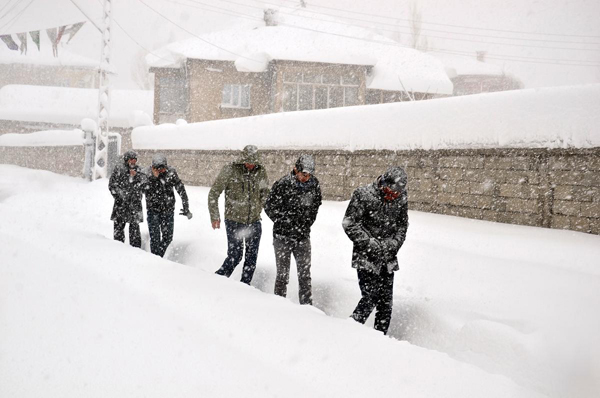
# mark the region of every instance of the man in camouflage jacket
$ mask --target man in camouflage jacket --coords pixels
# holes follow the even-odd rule
[[[219,195],[225,190],[225,222],[228,244],[227,257],[215,274],[230,276],[243,257],[245,247],[245,259],[241,279],[243,283],[250,284],[255,270],[262,230],[261,221],[261,212],[264,206],[269,190],[268,179],[266,171],[260,160],[257,147],[249,144],[243,150],[239,159],[223,167],[211,188],[208,197],[208,205],[213,229],[220,229],[221,220],[218,204]]]

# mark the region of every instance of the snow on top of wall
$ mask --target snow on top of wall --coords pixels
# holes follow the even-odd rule
[[[443,94],[452,94],[453,87],[444,70],[443,64],[432,56],[403,46],[399,43],[366,29],[333,24],[333,23],[287,16],[280,18],[278,26],[243,27],[211,33],[171,44],[156,52],[147,56],[146,60],[151,67],[180,67],[185,59],[201,59],[235,61],[239,71],[261,72],[265,70],[270,60],[285,60],[374,66],[367,88],[401,91],[405,88],[409,91]]]
[[[0,88],[0,119],[33,122],[43,122],[79,125],[84,118],[96,119],[98,111],[98,90],[94,89],[55,87],[47,86],[9,85]],[[137,111],[142,111],[149,115],[153,115],[153,92],[148,90],[112,90],[109,126],[120,127],[135,127],[140,124],[136,122],[139,118]]]
[[[176,126],[172,124],[135,128],[132,134],[133,147],[137,149],[189,149],[208,150],[223,149],[237,150],[250,143],[265,149],[335,149],[352,150],[375,149],[403,150],[418,149],[491,148],[584,148],[600,146],[600,84],[591,85],[511,91],[421,101],[273,114]]]
[[[0,146],[24,146],[28,147],[35,146],[83,146],[83,132],[79,129],[74,129],[72,130],[56,130],[42,131],[26,134],[6,134],[0,135]]]

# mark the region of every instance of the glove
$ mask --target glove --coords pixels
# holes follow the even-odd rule
[[[369,256],[375,258],[379,258],[382,254],[382,247],[380,243],[377,239],[373,238],[370,238],[367,247],[367,252]]]
[[[386,240],[382,240],[380,244],[381,244],[382,254],[386,257],[395,257],[396,254],[395,243],[396,242],[391,239],[384,239]]]
[[[181,209],[180,213],[178,214],[185,216],[189,219],[192,219],[193,215],[189,210],[190,209]]]

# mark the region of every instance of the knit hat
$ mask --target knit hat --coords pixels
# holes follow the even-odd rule
[[[157,169],[162,168],[166,168],[167,164],[167,159],[165,155],[161,154],[157,154],[153,156],[152,163],[152,167]]]
[[[392,190],[397,192],[401,192],[406,188],[407,182],[407,175],[404,169],[400,167],[395,166],[389,168],[379,179],[379,184],[383,187],[387,187]]]
[[[136,152],[132,150],[125,152],[124,156],[123,154],[123,159],[126,163],[127,162],[132,159],[136,159],[137,161],[137,157],[138,157]]]
[[[299,172],[303,172],[308,173],[312,175],[314,173],[315,169],[315,161],[312,155],[306,154],[302,154],[298,159],[296,162],[295,167],[298,173]]]

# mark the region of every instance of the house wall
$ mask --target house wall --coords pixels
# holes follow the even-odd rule
[[[189,88],[186,68],[177,69],[173,68],[152,68],[150,72],[154,73],[154,107],[153,120],[154,124],[169,123],[173,123],[178,119],[182,118],[187,120],[189,108]],[[180,111],[175,113],[165,111],[165,109],[161,109],[161,96],[166,95],[161,89],[161,78],[168,77],[176,79],[182,83],[181,89],[175,94],[186,103],[185,108]]]
[[[451,79],[454,86],[453,94],[456,96],[462,95],[477,94],[487,92],[494,92],[510,90],[522,89],[523,85],[519,80],[507,75],[460,75]]]
[[[187,122],[196,122],[258,115],[270,113],[270,99],[271,71],[255,73],[238,72],[233,62],[225,61],[188,60],[188,72],[190,88],[190,101]],[[221,106],[223,89],[225,84],[251,85],[250,94],[250,109],[229,108]]]
[[[415,210],[497,222],[571,230],[600,235],[600,148],[587,149],[512,149],[409,151],[300,151],[294,150],[260,151],[271,183],[291,170],[295,161],[301,153],[311,153],[316,157],[316,175],[320,180],[325,200],[348,200],[356,187],[371,183],[391,165],[404,166],[408,173],[409,208]],[[68,147],[0,147],[0,163],[47,170],[73,176],[81,176],[83,167],[83,146]],[[162,151],[168,158],[169,164],[176,167],[182,180],[187,184],[199,186],[210,186],[223,166],[237,158],[238,151],[181,151]],[[138,150],[140,166],[148,165],[156,151]]]
[[[81,88],[97,88],[98,73],[96,69],[70,66],[23,64],[0,64],[0,87],[11,84],[53,86]]]
[[[328,74],[340,76],[349,75],[355,75],[360,79],[358,96],[359,100],[359,104],[365,104],[366,94],[366,78],[368,66],[360,65],[333,64],[309,62],[287,61],[278,60],[273,62],[274,74],[275,74],[274,85],[274,91],[273,106],[272,113],[283,112],[283,96],[284,74],[301,75],[304,73],[323,74]]]

